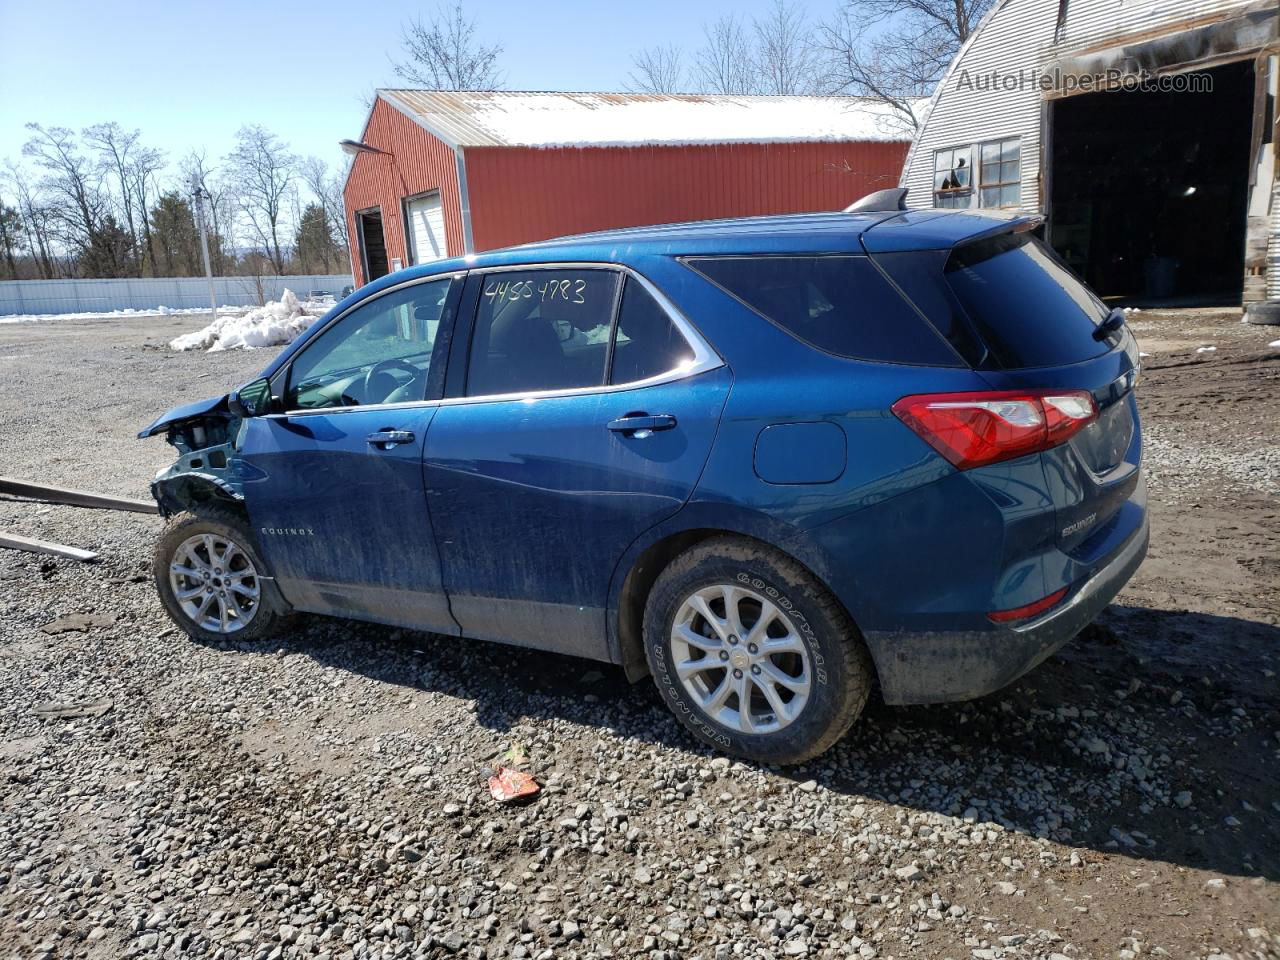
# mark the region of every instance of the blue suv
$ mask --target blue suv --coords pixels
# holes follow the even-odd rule
[[[164,433],[181,456],[152,486],[167,521],[153,567],[161,600],[181,629],[201,640],[264,637],[296,610],[559,652],[620,665],[632,680],[652,675],[667,705],[699,739],[730,753],[770,763],[796,763],[828,749],[855,721],[877,682],[887,703],[914,704],[973,698],[1004,686],[1046,658],[1100,613],[1140,564],[1149,541],[1135,386],[1140,356],[1120,313],[1111,312],[1035,238],[1033,219],[880,208],[630,229],[542,243],[411,267],[357,290],[273,360],[258,379],[230,395],[169,411],[140,434]]]

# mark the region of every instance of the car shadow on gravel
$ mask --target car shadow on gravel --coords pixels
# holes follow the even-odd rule
[[[924,707],[888,707],[875,698],[858,724],[832,751],[804,766],[767,772],[849,798],[896,804],[909,810],[958,818],[937,829],[1014,831],[1088,850],[1186,866],[1234,876],[1280,878],[1280,705],[1274,677],[1280,630],[1266,624],[1227,617],[1119,606],[1111,608],[1064,650],[1008,689],[973,702]],[[261,643],[223,645],[247,653],[293,652],[383,683],[471,700],[477,723],[495,733],[495,750],[515,725],[552,717],[686,753],[694,765],[711,757],[666,710],[651,683],[630,685],[618,668],[558,654],[307,616],[285,637]]]

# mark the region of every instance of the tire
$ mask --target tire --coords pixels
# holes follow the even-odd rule
[[[207,643],[226,641],[254,641],[269,637],[281,626],[288,610],[272,579],[261,576],[264,568],[248,523],[235,511],[218,505],[208,504],[173,516],[163,530],[153,553],[153,577],[162,603],[173,622],[193,639]],[[197,589],[203,584],[205,591],[188,598],[179,597],[179,588]],[[202,603],[209,603],[204,618],[197,620],[191,611]],[[226,578],[219,558],[229,558],[232,577]],[[197,575],[175,572],[175,563]]]
[[[1254,302],[1249,304],[1245,307],[1245,318],[1250,324],[1265,325],[1280,325],[1280,300]]]
[[[875,669],[857,628],[835,597],[796,561],[760,543],[733,537],[719,537],[697,545],[675,559],[659,576],[648,597],[644,615],[644,637],[647,663],[665,703],[696,737],[718,750],[765,764],[796,765],[824,752],[846,733],[864,708],[872,687]],[[734,621],[725,614],[732,595],[745,638],[734,633]],[[766,618],[765,601],[772,606],[763,633],[751,630]],[[746,719],[738,688],[749,691]],[[721,685],[727,681],[733,689],[727,695]],[[676,664],[683,663],[686,675],[682,678]],[[699,612],[705,602],[711,618]],[[778,652],[769,653],[765,640]]]

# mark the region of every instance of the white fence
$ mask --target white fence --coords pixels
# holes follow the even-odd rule
[[[208,279],[198,278],[136,278],[114,279],[28,280],[0,282],[0,315],[90,313],[125,309],[188,308],[209,307]],[[313,275],[256,277],[220,277],[213,280],[218,305],[256,305],[262,300],[278,299],[287,287],[302,299],[312,292],[321,292],[339,297],[344,287],[353,285],[353,277],[349,275]]]

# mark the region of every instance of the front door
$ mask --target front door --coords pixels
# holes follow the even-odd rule
[[[451,608],[465,636],[504,641],[601,659],[607,658],[605,611],[611,574],[628,546],[646,530],[675,513],[688,500],[708,456],[730,381],[729,372],[692,331],[685,331],[652,288],[615,270],[532,269],[475,275],[469,281],[478,300],[462,398],[445,401],[432,424],[426,449],[425,474]]]
[[[245,482],[246,502],[263,552],[285,598],[298,610],[351,617],[447,633],[458,633],[443,592],[440,566],[422,482],[422,452],[437,407],[425,399],[441,389],[445,350],[462,281],[445,278],[402,285],[359,304],[309,343],[288,366],[282,412],[248,420],[241,454],[257,478]]]

